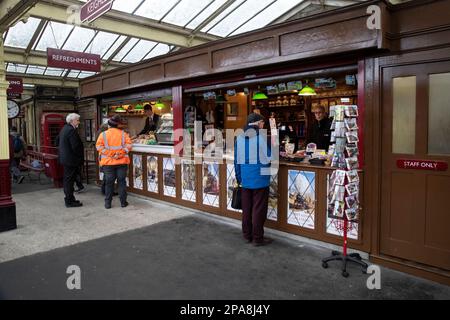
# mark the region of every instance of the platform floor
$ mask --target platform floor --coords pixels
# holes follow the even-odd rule
[[[62,190],[52,188],[50,184],[42,186],[27,182],[21,185],[14,185],[13,190],[17,208],[18,229],[0,233],[0,299],[244,299],[450,299],[450,287],[381,267],[381,290],[368,290],[366,283],[369,275],[363,274],[356,265],[349,268],[350,278],[342,278],[338,262],[331,263],[328,269],[321,268],[321,258],[330,255],[330,250],[307,241],[303,238],[267,230],[267,234],[276,240],[269,246],[255,247],[242,241],[239,221],[224,218],[173,206],[167,203],[129,196],[130,207],[121,209],[117,198],[113,202],[113,210],[103,209],[103,199],[97,186],[89,186],[87,191],[77,197],[84,203],[84,207],[65,209]],[[81,290],[68,290],[66,283],[68,278],[67,267],[77,265],[81,271]]]

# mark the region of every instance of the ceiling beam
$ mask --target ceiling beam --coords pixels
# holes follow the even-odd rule
[[[21,64],[43,66],[47,66],[47,56],[45,52],[36,51],[32,50],[27,56],[24,49],[13,48],[9,47],[4,47],[4,58],[5,62],[16,63]],[[110,67],[116,67],[128,65],[127,63],[123,63],[112,61],[107,64],[112,66]],[[104,67],[105,61],[102,61],[102,68]]]
[[[36,4],[38,0],[2,0],[0,3],[0,32],[2,33],[7,30],[11,26],[12,26],[19,20]]]
[[[190,40],[190,31],[179,27],[157,22],[153,20],[119,11],[112,10],[90,23],[83,23],[82,26],[107,32],[120,34],[132,37],[137,37],[142,39],[185,47],[199,45],[210,41],[220,39],[218,37],[202,34],[195,35],[195,39]],[[42,0],[29,11],[29,15],[43,19],[49,19],[63,23],[68,23],[70,17],[68,7],[77,5],[81,6],[83,3],[77,1],[59,0]]]
[[[7,75],[9,75],[22,78],[24,84],[28,84],[39,85],[59,87],[78,88],[79,86],[79,80],[65,80],[59,77],[55,77],[40,75],[23,75],[25,74],[7,72]]]
[[[288,20],[311,5],[311,1],[307,0],[302,2],[284,14],[270,22],[268,25],[270,25],[284,22]]]
[[[363,2],[365,1],[357,0],[311,0],[310,2],[315,5],[329,6],[336,7],[341,7],[356,4]]]

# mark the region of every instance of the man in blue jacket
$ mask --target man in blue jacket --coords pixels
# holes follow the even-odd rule
[[[266,218],[268,207],[269,190],[270,180],[270,161],[271,153],[266,134],[262,134],[261,130],[264,126],[264,117],[256,113],[251,113],[248,117],[244,133],[237,137],[235,145],[234,158],[235,173],[237,181],[242,187],[242,208],[243,212],[242,221],[242,226],[243,236],[246,241],[256,246],[266,245],[272,242],[272,239],[264,238],[264,225]]]

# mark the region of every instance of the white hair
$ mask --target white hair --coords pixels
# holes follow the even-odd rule
[[[71,113],[67,115],[66,120],[66,121],[69,125],[71,122],[80,118],[80,115],[75,113]]]

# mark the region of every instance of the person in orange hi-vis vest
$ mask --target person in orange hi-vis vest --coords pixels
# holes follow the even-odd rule
[[[132,143],[130,137],[126,132],[119,128],[119,125],[122,124],[122,119],[117,114],[108,120],[108,125],[109,129],[100,134],[95,145],[99,154],[99,165],[103,168],[104,178],[106,182],[105,191],[105,208],[110,210],[114,187],[115,180],[117,179],[119,196],[122,208],[128,206],[126,188],[126,181],[128,166],[130,162],[129,153],[132,148]]]

